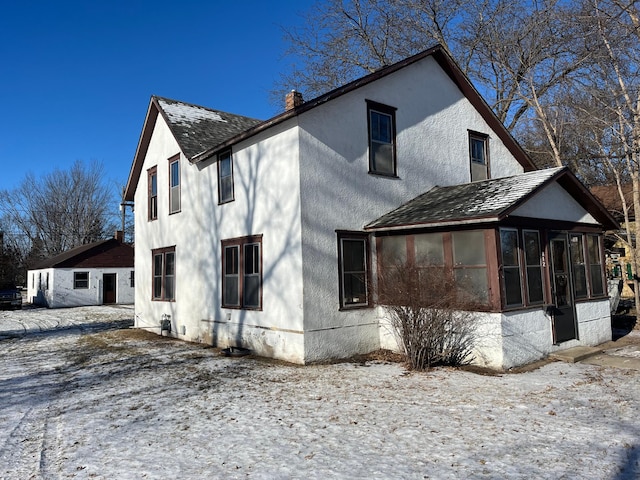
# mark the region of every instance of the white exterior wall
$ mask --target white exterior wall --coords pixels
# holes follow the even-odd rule
[[[578,303],[576,309],[578,328],[578,338],[561,344],[553,344],[552,318],[544,313],[542,307],[531,309],[500,313],[487,313],[477,312],[473,314],[477,329],[473,363],[494,369],[505,370],[536,361],[558,351],[578,346],[594,346],[612,340],[611,323],[608,298],[603,300]],[[378,313],[381,317],[380,328],[381,348],[400,351],[400,345],[382,308],[378,307]]]
[[[46,305],[50,308],[57,308],[78,306],[103,305],[103,274],[116,274],[116,304],[134,304],[134,289],[130,285],[130,273],[134,268],[50,268],[48,269],[32,270],[28,271],[28,280],[27,297],[29,302]],[[89,287],[85,289],[74,289],[74,272],[89,272]],[[47,286],[47,275],[48,277],[48,289]]]
[[[468,129],[488,134],[492,178],[523,173],[523,168],[514,158],[474,108],[432,58],[427,58],[299,116],[302,207],[302,228],[304,268],[304,296],[306,361],[315,361],[367,352],[378,348],[381,342],[377,315],[373,309],[339,310],[337,243],[336,229],[361,231],[366,224],[437,185],[452,185],[470,181]],[[396,143],[398,179],[368,174],[367,99],[397,108],[396,115]]]
[[[258,354],[300,363],[304,359],[303,329],[298,154],[298,130],[292,120],[233,148],[234,201],[218,206],[217,181],[217,164],[213,161],[195,165],[181,157],[181,212],[168,216],[168,159],[180,151],[165,122],[159,116],[150,143],[135,196],[136,212],[136,326],[160,331],[159,322],[163,314],[171,315],[173,335],[186,340],[215,344],[219,346],[240,346],[252,349]],[[221,308],[221,240],[241,237],[262,234],[263,307],[260,311]],[[175,246],[176,258],[176,302],[151,301],[152,249]],[[147,222],[147,170],[156,165],[158,178],[158,220]]]

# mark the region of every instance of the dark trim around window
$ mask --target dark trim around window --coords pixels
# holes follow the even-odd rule
[[[489,137],[488,135],[473,131],[469,131],[469,147],[470,175],[471,181],[476,181],[490,179],[489,143]]]
[[[148,179],[148,221],[156,220],[158,215],[158,202],[157,165],[148,169],[147,173]]]
[[[392,177],[397,177],[396,134],[396,112],[397,108],[389,106],[370,100],[366,100],[367,108],[367,126],[368,136],[369,170],[370,174]]]
[[[169,183],[169,214],[177,213],[181,211],[181,180],[180,157],[180,153],[168,159],[168,167],[169,173],[168,177]]]
[[[230,202],[234,200],[234,188],[233,165],[233,159],[232,152],[229,150],[219,154],[218,157],[217,167],[218,181],[218,192],[219,204],[222,204]]]
[[[89,272],[74,272],[74,289],[88,289],[89,287]]]
[[[263,266],[262,262],[263,254],[263,248],[262,235],[254,235],[238,238],[221,240],[222,256],[222,308],[228,308],[250,310],[262,310],[263,300]]]
[[[175,246],[156,249],[152,250],[152,301],[175,301],[176,285],[176,265]]]
[[[367,308],[372,307],[371,296],[371,272],[369,235],[361,232],[348,232],[338,231],[337,236],[339,283],[339,297],[340,309]]]

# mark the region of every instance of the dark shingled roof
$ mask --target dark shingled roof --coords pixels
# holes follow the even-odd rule
[[[75,267],[90,268],[110,267],[115,268],[125,268],[134,266],[134,250],[132,246],[127,244],[121,243],[117,240],[113,238],[76,247],[48,259],[44,260],[31,269],[36,270],[50,268],[71,268]]]
[[[528,197],[562,173],[567,168],[552,168],[544,170],[530,172],[514,176],[443,187],[436,187],[377,219],[364,228],[368,230],[390,229],[432,224],[445,224],[469,221],[498,220],[520,205]]]
[[[157,103],[163,116],[185,156],[190,160],[196,155],[215,147],[258,124],[262,121],[251,118],[207,108],[196,105],[155,96],[153,98]]]

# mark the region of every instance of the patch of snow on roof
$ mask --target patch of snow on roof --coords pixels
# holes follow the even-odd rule
[[[163,100],[158,100],[161,106],[171,122],[175,124],[189,125],[193,123],[198,123],[201,121],[211,121],[226,122],[226,120],[222,118],[218,112],[212,111],[198,106],[179,103],[170,103]]]

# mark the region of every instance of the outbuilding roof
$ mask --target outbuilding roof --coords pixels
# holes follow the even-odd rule
[[[503,219],[544,187],[552,182],[557,181],[595,218],[605,226],[616,225],[615,221],[607,211],[588,191],[565,166],[530,172],[518,175],[450,186],[436,187],[380,217],[366,226],[364,230],[391,230],[413,228],[424,226],[447,225],[496,221]]]
[[[127,244],[122,243],[116,239],[112,238],[76,247],[41,262],[31,269],[36,270],[50,268],[133,268],[134,266],[134,250],[132,246]]]

